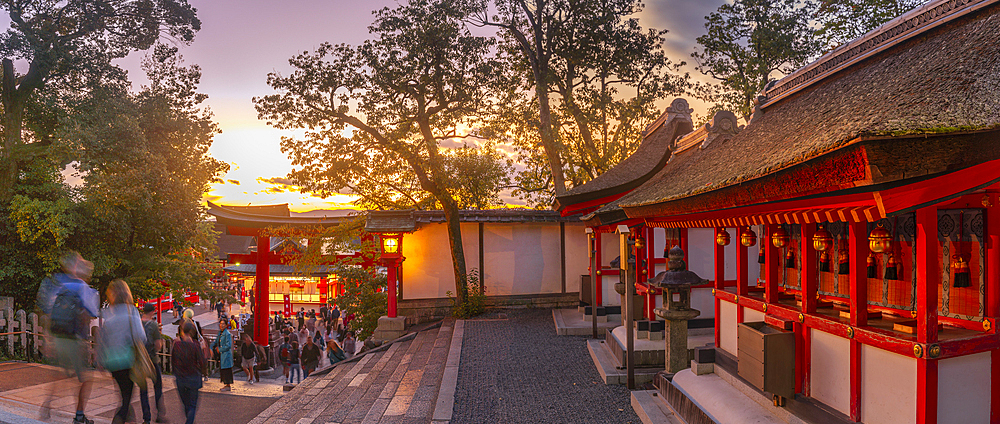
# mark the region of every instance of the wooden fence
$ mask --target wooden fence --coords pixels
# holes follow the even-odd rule
[[[45,342],[46,336],[40,324],[38,315],[34,313],[27,313],[23,310],[14,311],[12,299],[8,297],[0,297],[0,357],[5,358],[38,361],[45,357]],[[170,358],[172,346],[165,341],[162,348],[155,353],[160,358],[164,373],[171,373]],[[98,339],[99,327],[91,326],[91,348],[88,363],[97,369],[94,340]],[[208,357],[208,374],[214,373],[218,368],[219,362]]]

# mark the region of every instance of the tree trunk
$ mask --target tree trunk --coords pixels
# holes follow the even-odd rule
[[[544,82],[548,77],[547,67],[544,69],[536,69],[536,82],[535,89],[539,104],[540,136],[548,161],[553,180],[555,192],[555,196],[562,196],[566,191],[565,178],[563,171],[559,147],[556,142],[552,122],[550,104],[548,94],[548,83]],[[545,65],[539,64],[538,68],[542,68]]]
[[[461,303],[465,303],[468,289],[467,284],[467,270],[461,231],[459,210],[453,198],[449,194],[445,194],[438,199],[442,204],[442,208],[446,217],[449,240],[453,261],[453,270],[455,278],[456,292],[456,297]]]
[[[21,143],[21,134],[23,114],[23,102],[16,87],[16,81],[12,61],[8,59],[3,59],[2,64],[3,71],[0,98],[4,109],[2,118],[3,130],[3,148],[0,154],[0,204],[7,205],[13,196],[14,184],[17,177],[18,159],[16,150]]]

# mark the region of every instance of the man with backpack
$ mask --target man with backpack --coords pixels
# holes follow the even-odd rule
[[[283,343],[278,347],[279,355],[279,359],[283,367],[283,373],[285,377],[285,384],[289,384],[289,372],[292,364],[291,357],[291,349],[290,338],[287,334],[283,338]]]
[[[78,424],[93,424],[93,420],[86,418],[84,410],[91,386],[91,379],[85,361],[91,356],[89,343],[91,319],[97,317],[99,310],[99,294],[86,283],[93,271],[93,264],[85,260],[76,252],[69,252],[60,261],[64,272],[56,274],[42,282],[38,295],[38,303],[42,311],[47,317],[47,342],[51,343],[50,353],[65,371],[68,376],[75,376],[80,383],[77,399],[76,414],[73,423]],[[47,419],[50,414],[50,404],[58,385],[51,385],[51,391],[41,410],[42,418]]]

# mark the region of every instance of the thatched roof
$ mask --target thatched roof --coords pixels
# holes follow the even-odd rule
[[[800,78],[794,89],[783,88],[779,100],[765,100],[765,106],[741,132],[730,139],[713,143],[703,149],[689,149],[675,156],[667,166],[642,187],[621,198],[618,203],[626,209],[668,202],[741,184],[834,152],[865,137],[903,135],[917,133],[939,134],[1000,126],[1000,7],[997,0],[940,0],[907,14],[863,39],[868,41],[850,44],[825,56],[820,61],[839,61],[837,66],[808,65],[809,70],[826,69],[825,73],[816,71],[810,81]],[[905,34],[893,29],[892,24],[909,30]],[[882,169],[884,175],[895,175],[892,169]],[[914,31],[922,28],[923,33],[913,36]],[[849,53],[849,59],[837,56]],[[883,167],[895,166],[887,162]]]
[[[575,187],[555,199],[554,209],[561,210],[571,205],[627,192],[639,186],[655,174],[668,159],[673,141],[680,135],[692,130],[691,111],[686,100],[678,98],[673,101],[664,114],[645,129],[643,139],[636,151],[617,165],[587,183]]]

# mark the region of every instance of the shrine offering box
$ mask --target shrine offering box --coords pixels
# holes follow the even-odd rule
[[[761,390],[790,399],[794,394],[795,337],[793,332],[779,329],[762,322],[747,322],[738,324],[738,375]]]

